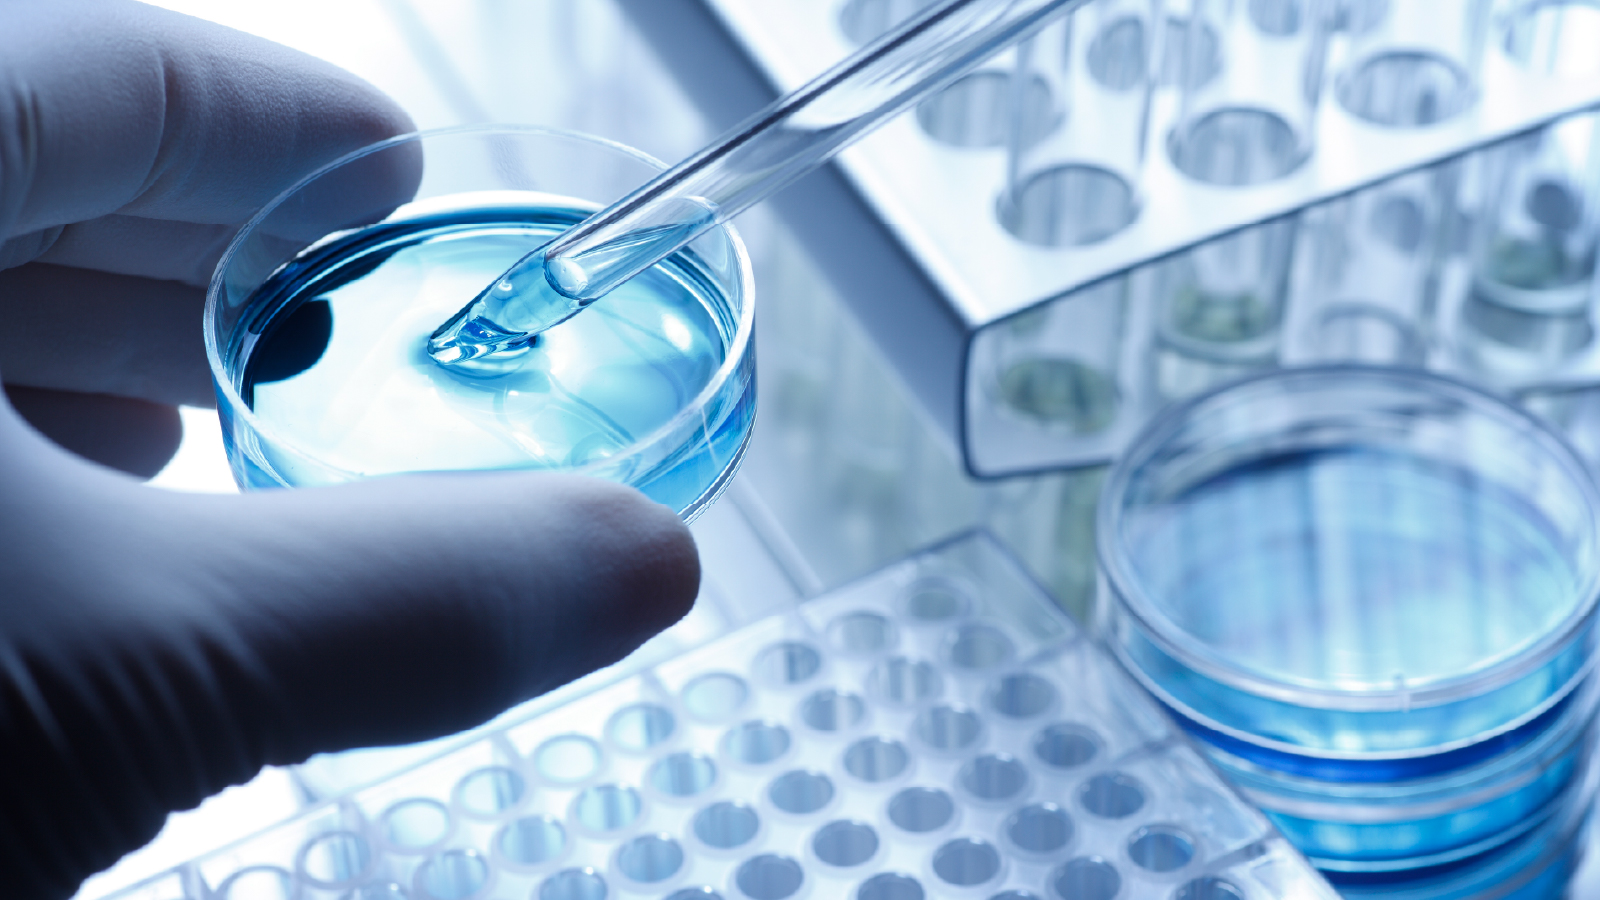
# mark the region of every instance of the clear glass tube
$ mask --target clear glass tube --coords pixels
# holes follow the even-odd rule
[[[717,141],[594,216],[519,260],[432,334],[428,351],[440,364],[486,375],[500,374],[526,354],[538,334],[559,323],[696,238],[825,162],[840,150],[1006,46],[1032,32],[1051,16],[1084,0],[944,0],[870,44],[804,86],[732,129]]]
[[[1444,267],[1462,240],[1458,199],[1463,163],[1452,161],[1407,174],[1311,209],[1304,218],[1311,277],[1305,288],[1303,309],[1297,305],[1297,331],[1288,337],[1294,361],[1343,362],[1419,366],[1426,362],[1434,333]]]
[[[1195,0],[1174,6],[1175,14],[1187,6],[1182,29],[1170,37],[1176,47],[1165,52],[1176,56],[1177,85],[1181,95],[1178,119],[1167,139],[1172,162],[1183,174],[1205,184],[1239,187],[1274,181],[1298,169],[1311,154],[1329,47],[1331,0],[1256,0],[1246,3],[1223,0]]]
[[[1056,120],[1055,100],[1047,83],[1018,70],[1014,61],[1004,59],[1002,54],[961,77],[919,103],[915,111],[915,118],[923,133],[936,142],[949,146],[970,149],[1005,147],[1018,115],[1012,109],[1020,104],[1035,130],[1048,130]]]
[[[1476,101],[1493,0],[1460,0],[1444,3],[1433,0],[1385,0],[1366,9],[1360,17],[1347,16],[1341,24],[1339,50],[1344,56],[1335,79],[1335,94],[1345,110],[1366,122],[1394,128],[1418,128],[1439,124],[1465,112]]]
[[[1011,81],[1011,117],[1007,182],[996,207],[1001,226],[1022,241],[1042,246],[1085,246],[1113,237],[1135,221],[1142,205],[1140,183],[1148,139],[1154,89],[1160,73],[1154,60],[1160,19],[1157,0],[1095,0],[1052,22],[1018,48],[1016,72]]]
[[[1555,370],[1592,345],[1595,335],[1592,312],[1600,247],[1600,114],[1583,112],[1480,154],[1483,202],[1471,248],[1473,260],[1471,285],[1461,308],[1461,341],[1468,361],[1490,376],[1531,376]]]
[[[1066,436],[1085,438],[1106,432],[1116,420],[1124,393],[1119,384],[1128,278],[1118,277],[1028,311],[981,332],[972,348],[972,370],[986,382],[980,387],[982,406],[973,408],[987,434],[999,429],[1013,440],[1050,441]]]
[[[1186,397],[1222,382],[1277,363],[1290,288],[1300,217],[1291,216],[1248,227],[1154,264],[1150,270],[1157,311],[1156,347],[1151,359],[1152,379],[1157,401]]]

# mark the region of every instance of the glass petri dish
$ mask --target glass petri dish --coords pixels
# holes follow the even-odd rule
[[[1380,782],[1425,777],[1479,763],[1535,738],[1554,723],[1588,667],[1600,573],[1596,487],[1567,444],[1534,418],[1461,382],[1415,370],[1333,366],[1280,371],[1246,379],[1173,408],[1149,426],[1112,470],[1099,513],[1100,562],[1112,591],[1108,625],[1112,646],[1144,684],[1212,745],[1269,769],[1334,781]]]
[[[513,261],[665,168],[640,152],[597,138],[534,127],[472,126],[396,137],[351,154],[308,176],[254,216],[219,262],[208,293],[204,327],[228,453],[237,482],[244,488],[320,485],[406,472],[468,470],[546,470],[590,475],[629,484],[691,520],[720,493],[742,458],[754,416],[753,280],[747,253],[735,231],[721,226],[541,337],[524,365],[494,377],[467,375],[434,363],[424,350],[427,336]]]
[[[1448,864],[1395,872],[1323,870],[1325,876],[1340,896],[1349,900],[1404,897],[1451,898],[1523,897],[1534,898],[1568,896],[1584,856],[1594,794],[1592,778],[1582,788],[1574,791],[1551,809],[1538,811],[1531,829],[1519,832],[1513,839],[1479,855]]]
[[[1455,866],[1490,852],[1535,830],[1554,812],[1584,793],[1589,780],[1584,760],[1592,753],[1592,726],[1598,685],[1590,681],[1565,705],[1559,721],[1531,740],[1483,762],[1427,777],[1393,781],[1360,782],[1284,774],[1211,748],[1211,760],[1317,868],[1330,873],[1392,873]]]

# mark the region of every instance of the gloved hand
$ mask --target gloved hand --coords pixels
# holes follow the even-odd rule
[[[618,485],[567,476],[466,474],[386,478],[347,486],[229,497],[165,493],[61,451],[0,403],[0,894],[15,900],[68,897],[83,879],[154,836],[168,813],[253,776],[262,765],[293,763],[319,751],[416,740],[475,725],[510,705],[614,661],[686,612],[697,590],[699,567],[690,533],[671,512]],[[173,404],[211,402],[200,331],[202,286],[227,240],[248,215],[304,172],[353,148],[411,128],[405,116],[369,86],[323,62],[219,27],[124,0],[0,0],[0,269],[0,375],[36,423],[80,441],[91,455],[149,469],[172,438]]]

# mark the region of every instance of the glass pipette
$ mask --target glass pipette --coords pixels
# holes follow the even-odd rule
[[[893,116],[951,82],[999,50],[1033,32],[1051,17],[1087,0],[943,0],[750,118],[684,161],[520,259],[431,335],[427,347],[434,361],[464,374],[490,376],[516,370],[542,331],[559,324],[621,284],[816,167]]]

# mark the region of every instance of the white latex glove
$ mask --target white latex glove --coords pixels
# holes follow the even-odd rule
[[[154,836],[168,813],[253,776],[263,764],[291,764],[319,751],[417,740],[477,724],[510,705],[617,660],[689,609],[700,576],[692,537],[672,512],[623,487],[570,476],[469,474],[386,478],[340,487],[225,497],[166,493],[61,451],[0,402],[0,895],[17,900],[69,897],[83,879]],[[353,148],[411,128],[406,116],[368,85],[324,63],[233,31],[124,0],[0,0],[0,269],[0,374],[43,426],[74,431],[107,459],[172,425],[170,404],[211,401],[200,331],[202,286],[226,241],[248,215],[302,173]]]

